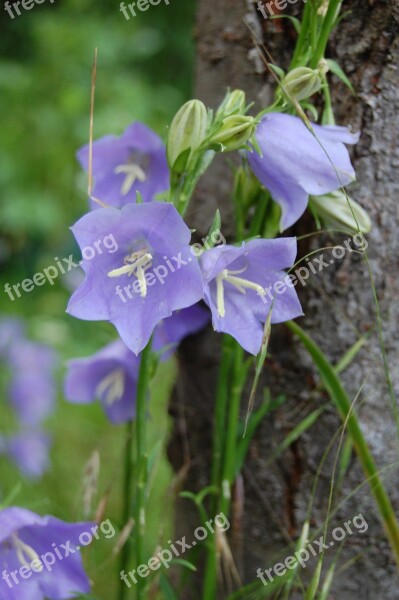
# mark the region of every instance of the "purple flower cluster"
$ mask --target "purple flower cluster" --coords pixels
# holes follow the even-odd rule
[[[48,451],[50,446],[50,439],[44,432],[42,428],[43,423],[53,411],[56,398],[56,390],[54,378],[54,373],[57,363],[57,358],[55,352],[47,346],[32,341],[26,338],[21,321],[12,318],[4,317],[0,320],[0,340],[1,338],[0,359],[2,364],[11,375],[9,383],[7,396],[9,403],[15,414],[19,427],[18,431],[13,434],[2,435],[0,442],[0,454],[7,454],[17,466],[23,475],[33,479],[39,478],[48,467],[49,463]]]
[[[144,125],[133,123],[120,138],[108,135],[93,144],[94,195],[109,206],[87,213],[71,228],[80,248],[85,247],[111,230],[118,241],[118,252],[105,256],[96,256],[90,261],[82,261],[85,279],[71,297],[67,311],[77,318],[88,320],[108,320],[115,326],[121,339],[92,356],[70,362],[65,386],[66,396],[73,402],[90,402],[98,397],[111,421],[117,423],[133,418],[135,410],[134,390],[140,361],[137,357],[153,335],[153,348],[158,351],[163,348],[165,357],[183,337],[206,325],[208,315],[197,303],[203,300],[210,310],[214,330],[232,335],[249,353],[257,354],[261,347],[264,324],[271,310],[271,323],[283,322],[303,314],[294,286],[284,285],[284,294],[269,295],[287,275],[283,270],[294,265],[296,254],[296,238],[260,239],[244,242],[240,246],[224,245],[205,250],[198,256],[190,245],[191,232],[171,203],[154,201],[156,194],[167,189],[169,177],[164,148],[160,139]],[[358,137],[344,128],[314,126],[315,137],[298,118],[273,112],[263,118],[256,131],[256,138],[263,155],[253,152],[247,157],[255,174],[282,208],[281,228],[285,229],[297,221],[306,208],[309,194],[318,195],[333,191],[353,180],[355,175],[344,143],[355,143]],[[89,150],[87,146],[77,153],[81,163],[87,170]],[[138,191],[145,203],[136,203]]]
[[[51,516],[42,517],[26,509],[17,507],[8,507],[0,511],[0,562],[1,566],[0,593],[1,600],[67,600],[75,598],[77,594],[87,594],[90,590],[90,583],[84,570],[81,555],[77,548],[79,544],[79,538],[82,534],[90,531],[94,523],[67,523]]]

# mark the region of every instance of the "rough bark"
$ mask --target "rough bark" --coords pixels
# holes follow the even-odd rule
[[[375,225],[369,239],[369,254],[384,321],[384,337],[396,393],[399,389],[399,375],[395,367],[399,360],[398,327],[398,182],[395,172],[399,165],[398,140],[398,95],[399,11],[397,2],[352,0],[343,6],[353,12],[341,23],[329,46],[329,55],[339,62],[349,76],[358,93],[355,99],[337,79],[332,86],[337,122],[362,130],[362,138],[352,153],[358,179],[351,193],[369,212]],[[243,474],[243,521],[237,518],[232,542],[244,581],[255,579],[257,567],[270,568],[289,537],[297,537],[303,523],[314,477],[328,443],[341,423],[331,404],[313,427],[272,464],[267,461],[271,452],[305,415],[328,401],[326,395],[310,393],[318,380],[308,356],[282,325],[273,330],[271,356],[265,369],[265,381],[274,395],[285,393],[288,402],[263,423],[252,445]],[[373,331],[367,346],[342,376],[349,394],[354,397],[364,382],[359,408],[363,428],[380,469],[397,460],[398,446],[376,331],[375,307],[366,267],[360,257],[348,253],[345,258],[309,280],[307,286],[299,291],[306,315],[301,324],[335,363],[364,331]],[[240,87],[260,106],[272,95],[273,83],[257,58],[247,24],[262,37],[278,64],[286,68],[295,37],[289,20],[264,21],[252,3],[241,0],[199,0],[197,35],[197,96],[210,106],[215,106],[223,97],[226,87]],[[183,487],[196,490],[208,483],[214,391],[219,357],[219,337],[210,330],[184,342],[180,352],[180,376],[171,407],[175,420],[175,428],[170,446],[170,457],[177,471],[189,456],[192,461]],[[339,565],[360,553],[356,563],[336,574],[331,598],[350,600],[354,598],[393,600],[399,598],[396,568],[367,485],[342,505],[328,530],[362,512],[369,525],[368,532],[347,537]],[[201,181],[189,223],[205,235],[217,206],[222,206],[223,230],[227,237],[231,231],[232,216],[228,193],[232,183],[225,157],[218,157],[209,174]],[[326,461],[312,512],[312,530],[316,529],[324,522],[335,452]],[[335,506],[365,479],[354,454],[342,488],[334,502]],[[181,502],[177,510],[177,530],[188,532],[199,522],[190,503]],[[385,480],[399,515],[398,474],[394,469]],[[332,238],[316,237],[300,249],[300,253],[331,244]],[[305,217],[295,231],[306,232],[313,223]],[[188,590],[185,597],[191,599],[202,597],[198,591]],[[293,14],[302,9],[302,2],[284,11]],[[303,574],[305,579],[312,573],[309,567]],[[240,551],[241,532],[244,546]]]

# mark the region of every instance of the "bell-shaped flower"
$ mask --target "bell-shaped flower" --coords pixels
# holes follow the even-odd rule
[[[189,335],[195,334],[205,327],[210,320],[210,312],[197,304],[186,309],[175,311],[170,317],[159,322],[154,332],[152,345],[152,349],[159,352],[162,360],[169,358],[182,340]]]
[[[191,306],[203,297],[203,283],[198,261],[189,246],[191,233],[173,204],[155,202],[144,204],[127,204],[120,210],[113,208],[102,208],[85,215],[71,228],[82,250],[86,246],[94,247],[94,243],[112,232],[117,243],[117,250],[112,253],[97,253],[90,259],[83,257],[82,266],[86,274],[85,279],[71,297],[67,311],[75,317],[86,320],[107,320],[113,323],[125,343],[136,355],[146,346],[157,323],[171,315],[173,311]]]
[[[9,387],[9,401],[16,412],[21,423],[32,426],[38,425],[52,413],[55,405],[56,395],[56,388],[54,376],[54,372],[57,365],[57,355],[50,347],[25,339],[19,339],[10,346],[9,352],[8,363],[12,371],[12,377]]]
[[[243,243],[240,247],[228,245],[218,246],[203,253],[200,260],[205,282],[205,301],[211,310],[213,326],[216,331],[227,333],[234,337],[245,350],[255,355],[259,352],[262,343],[264,324],[271,309],[271,323],[280,323],[294,318],[303,314],[292,280],[283,270],[294,265],[297,249],[296,238],[280,238],[278,239],[258,239]]]
[[[0,511],[0,562],[1,566],[0,589],[0,600],[68,600],[74,598],[79,594],[87,594],[90,590],[90,583],[84,570],[79,549],[82,545],[86,545],[94,523],[67,523],[51,516],[42,517],[26,509],[17,507],[9,507]]]
[[[11,317],[3,315],[0,318],[0,358],[7,358],[8,353],[9,349],[13,342],[14,342],[22,337],[24,330],[21,320],[15,317]]]
[[[299,117],[278,113],[270,113],[265,116],[257,127],[255,135],[258,145],[262,152],[262,157],[255,151],[248,153],[249,164],[257,178],[270,192],[273,199],[281,206],[282,212],[280,227],[284,230],[293,225],[301,216],[307,207],[309,195],[319,196],[336,190],[355,180],[355,173],[350,160],[349,154],[344,144],[355,144],[359,138],[359,134],[353,134],[346,127],[312,125],[315,137]]]
[[[135,415],[136,390],[140,363],[140,359],[129,350],[120,339],[108,345],[93,355],[85,358],[80,358],[69,361],[65,384],[65,396],[70,402],[83,404],[90,403],[99,399],[108,418],[113,423],[118,424],[131,420]]]
[[[39,479],[49,467],[50,463],[49,455],[50,439],[48,435],[40,431],[32,430],[22,430],[18,433],[2,439],[0,446],[0,453],[5,454],[12,460],[22,474],[26,477],[33,480]]]
[[[92,156],[92,172],[95,184],[92,193],[94,197],[111,206],[121,207],[127,203],[135,202],[138,191],[145,202],[153,201],[156,195],[169,189],[169,172],[166,157],[166,149],[160,137],[144,124],[137,122],[128,126],[124,133],[119,137],[112,135],[107,135],[93,143]],[[82,166],[87,172],[89,167],[89,144],[78,150],[77,157]],[[92,201],[92,208],[98,208],[98,203]]]

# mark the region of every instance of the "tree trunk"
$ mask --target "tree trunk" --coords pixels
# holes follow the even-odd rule
[[[382,312],[385,343],[397,393],[399,389],[399,372],[393,369],[399,360],[398,325],[398,181],[393,172],[399,166],[398,95],[399,9],[396,1],[351,0],[344,4],[344,11],[351,10],[339,26],[329,46],[328,55],[341,65],[357,90],[356,98],[337,79],[333,80],[333,103],[338,123],[362,132],[361,140],[352,152],[358,180],[350,192],[370,214],[373,222],[368,251]],[[330,440],[342,423],[326,395],[311,393],[319,379],[305,351],[283,325],[272,329],[271,356],[264,368],[264,384],[269,386],[273,397],[284,393],[288,401],[263,422],[252,444],[236,493],[234,524],[229,536],[237,565],[245,583],[256,578],[256,570],[274,566],[278,552],[301,533],[315,475]],[[376,311],[366,265],[360,256],[347,253],[345,257],[309,280],[299,292],[306,317],[299,322],[335,364],[365,331],[372,332],[367,344],[342,376],[351,399],[364,384],[357,406],[363,429],[380,469],[396,461],[398,444],[376,329]],[[199,0],[197,47],[198,54],[196,96],[213,108],[221,101],[227,87],[245,89],[248,101],[255,100],[258,109],[271,99],[275,83],[259,61],[248,26],[262,39],[278,65],[287,67],[296,36],[289,19],[264,20],[254,3],[235,0]],[[168,453],[176,470],[190,464],[183,488],[197,490],[209,483],[213,404],[221,337],[210,330],[184,342],[179,353],[180,373],[171,408],[175,426]],[[367,483],[342,504],[329,526],[329,531],[361,512],[369,525],[365,533],[356,532],[346,538],[338,566],[358,555],[357,561],[336,573],[330,598],[398,600],[399,594],[395,564]],[[232,230],[232,210],[228,195],[231,188],[230,170],[225,157],[220,155],[201,182],[188,220],[201,236],[206,235],[217,207],[221,207],[224,236],[229,237]],[[311,534],[325,521],[336,446],[324,465],[312,512]],[[316,423],[274,462],[268,462],[272,452],[305,415],[327,402],[328,406]],[[333,503],[336,508],[365,478],[356,457],[353,453],[343,484]],[[199,524],[197,514],[189,501],[179,501],[176,514],[177,535],[190,532]],[[299,247],[300,256],[319,247],[340,243],[346,238],[317,236]],[[398,477],[396,469],[383,476],[395,508],[399,509]],[[310,217],[303,217],[293,234],[315,230]],[[304,7],[300,1],[283,12],[296,15]],[[304,581],[309,581],[315,563],[302,571]],[[201,598],[201,592],[190,589],[183,598]],[[325,552],[326,565],[337,554],[335,549]]]

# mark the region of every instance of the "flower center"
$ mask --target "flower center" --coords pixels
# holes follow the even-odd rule
[[[136,181],[143,183],[147,180],[147,174],[150,162],[149,156],[137,150],[133,150],[126,160],[126,162],[117,166],[114,170],[114,174],[125,174],[125,178],[121,187],[121,195],[127,195]]]
[[[125,173],[125,178],[121,187],[121,195],[127,195],[136,181],[137,180],[142,183],[146,181],[147,177],[143,169],[137,164],[122,164],[117,166],[114,170],[114,174],[118,174]]]
[[[123,394],[125,385],[124,382],[124,370],[120,368],[113,371],[104,378],[99,384],[96,389],[96,395],[100,397],[104,398],[105,403],[110,407],[115,402],[121,399]]]
[[[37,568],[38,572],[41,572],[43,569],[43,565],[38,555],[34,549],[30,546],[26,544],[19,539],[16,534],[12,534],[11,539],[12,544],[16,550],[18,561],[24,566],[30,566],[33,561],[37,561],[41,564]]]
[[[124,266],[115,269],[108,272],[108,277],[118,277],[126,274],[129,276],[133,275],[138,279],[140,286],[140,293],[141,297],[145,297],[147,293],[147,284],[144,272],[152,266],[152,255],[149,253],[147,248],[143,248],[124,257]]]
[[[253,282],[236,276],[244,272],[247,267],[242,268],[244,269],[234,271],[232,270],[225,269],[219,273],[216,277],[217,304],[218,314],[221,318],[225,317],[224,285],[224,281],[228,282],[240,291],[240,293],[245,294],[247,289],[255,291],[263,298],[265,295],[265,291],[262,286]]]

